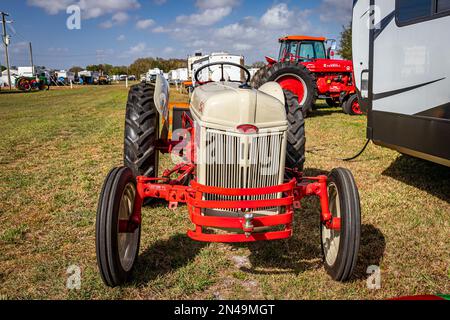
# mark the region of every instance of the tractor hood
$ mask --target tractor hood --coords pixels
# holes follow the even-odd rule
[[[196,88],[193,93],[191,101],[191,111],[196,121],[211,124],[218,128],[226,130],[234,130],[238,126],[244,124],[249,124],[257,126],[259,128],[276,128],[287,127],[285,104],[283,92],[281,88],[277,83],[271,82],[267,83],[258,90],[254,89],[244,89],[239,87],[240,83],[226,82],[215,82],[203,85]]]
[[[312,62],[303,62],[302,64],[306,66],[311,72],[353,72],[353,65],[352,61],[348,60],[321,59],[317,59]]]

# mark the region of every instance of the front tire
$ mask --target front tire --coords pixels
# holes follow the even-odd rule
[[[120,167],[110,171],[105,181],[100,195],[97,212],[96,227],[96,248],[97,262],[103,282],[108,286],[112,287],[119,286],[127,282],[129,279],[138,256],[139,250],[141,230],[140,225],[133,233],[121,233],[119,229],[119,220],[128,221],[134,210],[134,201],[136,194],[136,181],[131,170],[125,167]]]
[[[328,178],[328,193],[330,212],[334,218],[340,218],[340,230],[335,230],[329,229],[322,223],[321,230],[322,250],[324,258],[324,265],[327,272],[335,281],[345,281],[349,279],[356,265],[360,242],[361,224],[361,214],[359,194],[354,178],[350,171],[342,168],[332,170]]]

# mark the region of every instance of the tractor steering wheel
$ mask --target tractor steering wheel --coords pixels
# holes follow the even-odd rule
[[[251,79],[251,75],[248,69],[243,66],[242,65],[230,62],[213,62],[215,63],[210,63],[203,66],[197,70],[194,76],[195,82],[201,85],[214,81],[201,81],[197,78],[202,70],[208,67],[219,65],[221,66],[221,77],[220,81],[223,82],[225,81],[224,72],[224,65],[228,65],[236,67],[242,69],[246,73],[246,77],[245,84],[249,83]]]

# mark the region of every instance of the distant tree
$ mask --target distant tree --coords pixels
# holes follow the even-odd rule
[[[127,66],[115,66],[113,67],[112,67],[109,73],[109,75],[120,75],[127,74]]]
[[[340,43],[340,47],[337,51],[337,52],[343,59],[352,60],[352,29],[351,24],[350,22],[348,26],[343,26],[343,30],[341,31],[340,38],[341,36]]]
[[[88,65],[87,67],[86,65],[86,69],[87,71],[91,71],[93,72],[98,71],[100,70],[99,65]]]
[[[0,65],[0,72],[4,72],[2,71],[6,70],[6,67],[2,65]]]
[[[265,65],[267,64],[262,61],[256,61],[258,62],[254,62],[251,66],[253,68],[264,68],[262,67],[267,66]]]
[[[151,57],[149,58],[140,58],[133,62],[129,67],[129,74],[138,75],[145,73],[150,69],[158,68],[166,72],[174,69],[183,68],[187,67],[187,61],[180,59],[171,59],[155,58]]]
[[[84,68],[82,68],[78,66],[74,66],[70,68],[69,71],[75,73],[77,76],[79,72],[84,70],[82,69]]]

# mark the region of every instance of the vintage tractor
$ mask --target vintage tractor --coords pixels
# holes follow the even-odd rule
[[[49,89],[49,82],[45,75],[46,74],[43,74],[36,77],[28,77],[22,76],[17,78],[15,82],[15,87],[21,91],[25,91],[28,92],[34,90],[44,90],[45,88]]]
[[[321,37],[299,36],[287,36],[279,39],[281,46],[278,61],[270,57],[266,57],[268,65],[260,69],[254,76],[252,80],[252,86],[258,88],[267,82],[274,81],[278,82],[284,90],[288,90],[297,96],[305,117],[311,111],[317,98],[325,100],[330,107],[342,106],[345,113],[353,115],[362,114],[358,101],[354,82],[352,61],[332,59],[336,43],[334,40],[328,40],[330,44],[326,50],[327,39]]]
[[[142,212],[144,201],[157,198],[167,201],[169,208],[175,210],[179,204],[186,204],[194,228],[186,234],[195,241],[226,243],[286,239],[293,235],[294,211],[301,208],[300,200],[313,195],[320,199],[321,238],[325,268],[334,280],[343,281],[349,279],[356,264],[360,238],[360,204],[358,190],[351,172],[344,168],[333,169],[330,174],[311,177],[302,174],[305,157],[305,137],[304,122],[298,97],[275,82],[268,82],[256,90],[249,85],[250,73],[244,66],[227,62],[206,64],[195,73],[196,85],[189,104],[169,103],[168,82],[159,74],[155,83],[143,83],[133,86],[129,93],[126,109],[124,155],[124,166],[115,168],[109,172],[102,189],[98,205],[96,225],[96,249],[98,266],[104,283],[110,287],[122,285],[129,279],[138,256],[141,232]],[[214,65],[229,65],[243,69],[247,79],[244,83],[225,81],[224,75],[218,82],[198,80],[200,71]],[[165,170],[158,176],[159,156],[162,152],[180,160],[173,167]]]

